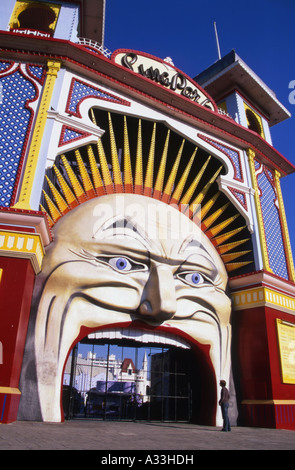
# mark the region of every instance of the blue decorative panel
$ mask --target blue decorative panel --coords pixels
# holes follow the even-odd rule
[[[81,132],[80,130],[72,128],[67,126],[63,126],[62,129],[60,138],[59,143],[60,146],[66,144],[70,142],[76,141],[89,135],[89,134],[85,132]]]
[[[83,136],[83,134],[81,133],[79,133],[71,129],[67,128],[66,127],[64,134],[64,138],[63,143],[65,143],[71,140],[74,140]]]
[[[213,146],[218,149],[226,155],[230,160],[233,166],[234,170],[234,179],[238,181],[244,181],[243,173],[242,170],[241,165],[240,156],[239,152],[230,147],[226,146],[221,143],[207,137],[200,134],[198,134],[201,138],[209,143]]]
[[[77,79],[73,78],[70,91],[66,109],[68,113],[81,117],[80,115],[79,108],[80,105],[83,100],[90,97],[94,97],[100,99],[114,102],[128,106],[130,106],[130,103],[124,100],[119,97],[107,92],[103,90],[90,85]]]
[[[39,82],[42,84],[43,84],[45,76],[45,68],[40,66],[34,65],[28,65],[27,67],[29,74]]]
[[[4,62],[0,62],[0,84],[1,90],[0,115],[0,206],[8,207],[10,206],[18,174],[23,157],[29,135],[28,135],[34,114],[29,104],[38,98],[39,93],[37,88],[31,80],[25,76],[21,68],[15,64]],[[37,67],[34,72],[37,73]]]
[[[260,191],[260,198],[267,246],[270,268],[272,269],[273,273],[285,279],[289,278],[288,273],[286,255],[285,251],[280,218],[274,181],[272,173],[267,168],[262,167],[257,173],[257,181]],[[257,169],[258,167],[257,161],[255,165]]]

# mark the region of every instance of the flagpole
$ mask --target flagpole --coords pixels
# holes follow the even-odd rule
[[[218,58],[219,60],[221,59],[221,55],[219,43],[218,35],[217,31],[216,22],[214,22],[214,26],[216,39],[217,47],[218,54]]]

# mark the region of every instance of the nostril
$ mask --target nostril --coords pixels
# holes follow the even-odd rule
[[[145,315],[152,315],[152,307],[149,301],[147,300],[146,300],[142,302],[139,308],[139,310],[140,314]]]
[[[157,320],[162,322],[168,320],[172,319],[174,317],[175,311],[161,310],[154,316],[158,319]]]
[[[152,318],[159,321],[164,321],[173,318],[173,317],[175,313],[175,307],[173,303],[169,301],[169,306],[167,301],[165,307],[165,308],[158,307],[158,308],[153,307],[151,303],[147,300],[144,300],[141,304],[139,308],[139,313],[144,316]]]
[[[163,301],[161,305],[161,307],[156,313],[157,319],[163,321],[173,318],[176,312],[176,301],[173,299],[168,300],[168,299],[164,301]]]

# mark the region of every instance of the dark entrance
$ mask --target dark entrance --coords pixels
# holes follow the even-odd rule
[[[141,346],[126,344],[91,343],[87,338],[76,345],[72,352],[66,365],[63,384],[63,406],[65,419],[78,419],[133,420],[175,421],[192,422],[196,413],[196,404],[199,403],[198,390],[200,390],[199,376],[195,369],[193,356],[190,350],[180,348],[146,344]]]

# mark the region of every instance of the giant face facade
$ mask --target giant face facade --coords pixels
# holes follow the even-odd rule
[[[65,363],[74,345],[93,332],[98,339],[107,330],[110,339],[130,335],[144,342],[145,332],[149,333],[149,343],[166,344],[169,337],[173,343],[190,350],[197,369],[191,368],[191,374],[199,377],[197,401],[201,410],[198,422],[216,424],[221,422],[218,400],[219,379],[229,380],[231,365],[230,349],[231,343],[231,304],[227,291],[227,271],[232,267],[248,265],[249,261],[231,262],[249,252],[235,250],[248,241],[238,219],[239,215],[214,186],[222,167],[207,154],[202,152],[195,158],[198,148],[158,124],[159,136],[163,136],[164,141],[157,139],[154,124],[151,140],[147,142],[148,156],[144,156],[143,149],[146,135],[150,135],[150,122],[129,121],[133,131],[128,134],[125,117],[116,116],[118,145],[124,148],[123,179],[116,146],[111,118],[109,114],[99,127],[109,130],[97,144],[97,155],[88,147],[85,161],[77,151],[70,164],[64,156],[52,168],[51,179],[60,182],[58,191],[47,177],[59,211],[47,198],[53,221],[53,241],[47,248],[41,272],[36,279],[31,316],[22,371],[21,397],[19,418],[60,422],[63,418],[61,395]],[[161,150],[159,155],[154,184],[152,167],[156,161],[157,144]],[[73,170],[78,168],[85,192]],[[136,160],[131,162],[131,154],[136,155]],[[107,134],[111,144],[108,148]]]
[[[38,394],[42,418],[46,421],[61,421],[60,397],[63,369],[68,353],[83,331],[93,331],[105,327],[116,329],[135,325],[140,331],[147,327],[159,329],[158,334],[172,333],[191,344],[209,346],[208,353],[217,384],[222,376],[228,379],[230,370],[230,301],[226,293],[227,276],[223,263],[215,249],[196,223],[173,207],[144,196],[126,195],[110,195],[89,201],[70,212],[56,226],[54,232],[54,242],[47,252],[45,264],[36,288],[37,311],[33,343],[35,351]]]

